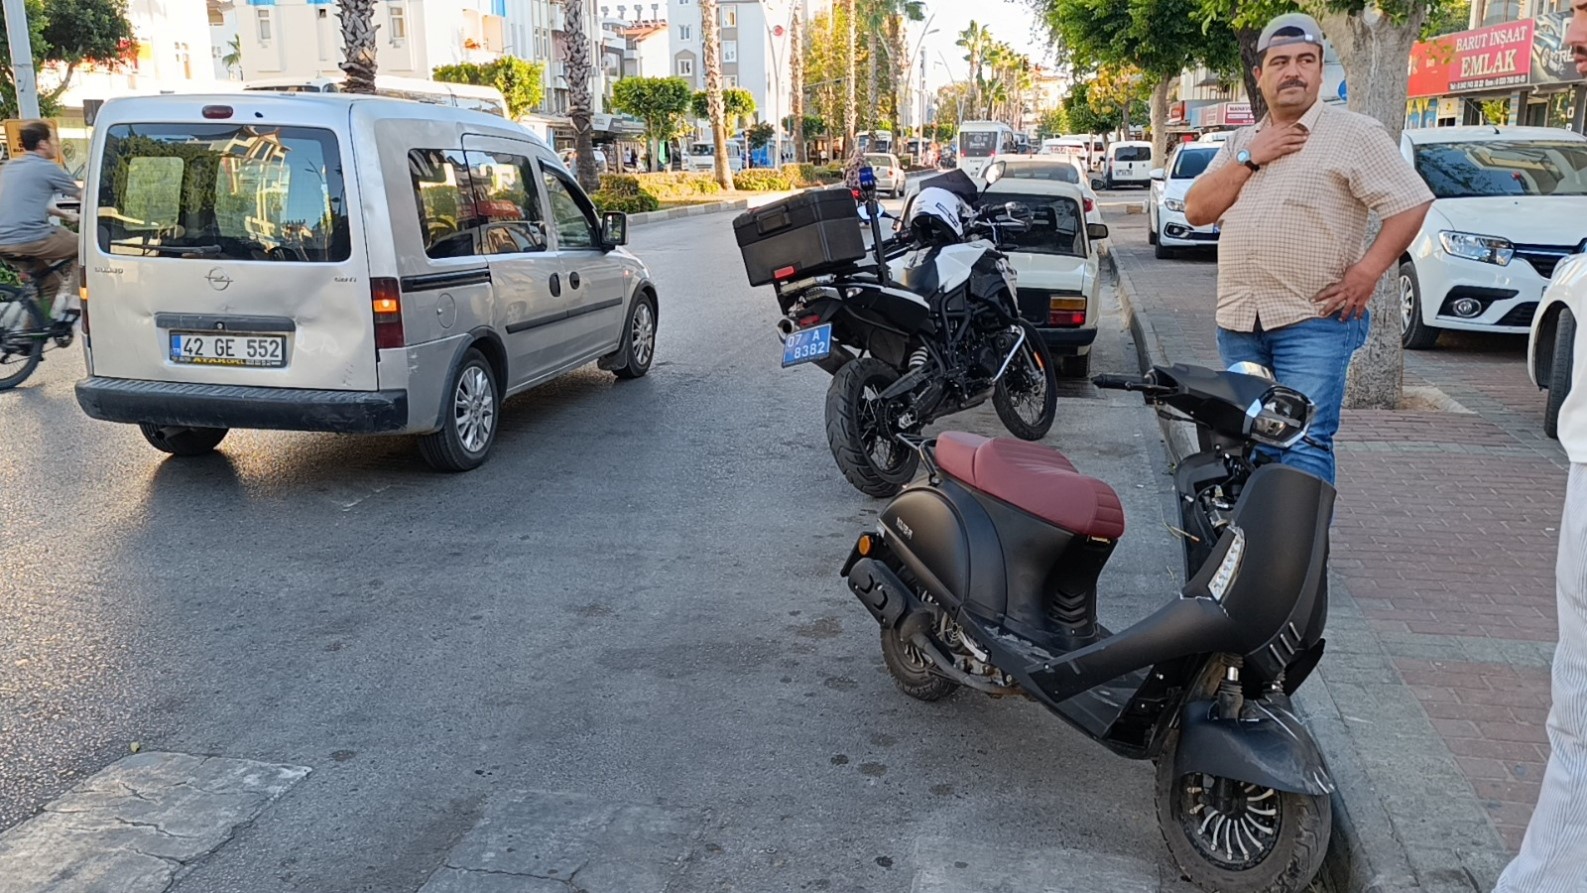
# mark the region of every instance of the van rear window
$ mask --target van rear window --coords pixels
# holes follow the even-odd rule
[[[1122,162],[1130,162],[1151,161],[1151,147],[1121,146],[1115,149],[1115,160]]]
[[[96,236],[99,248],[109,254],[216,260],[334,263],[349,259],[351,248],[342,166],[337,139],[330,130],[303,127],[196,123],[116,125],[108,130],[100,168]]]

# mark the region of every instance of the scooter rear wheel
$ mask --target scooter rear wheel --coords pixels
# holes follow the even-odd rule
[[[912,645],[902,640],[895,629],[882,628],[881,633],[881,645],[885,664],[897,687],[911,697],[927,702],[940,700],[950,695],[959,688],[958,684],[931,671],[931,661]]]
[[[1228,813],[1215,809],[1210,796],[1213,777],[1199,774],[1175,776],[1173,754],[1179,738],[1176,731],[1158,760],[1156,799],[1159,827],[1179,869],[1192,884],[1211,893],[1301,893],[1319,872],[1331,834],[1331,803],[1328,797],[1287,792],[1241,782],[1232,782],[1235,808]]]

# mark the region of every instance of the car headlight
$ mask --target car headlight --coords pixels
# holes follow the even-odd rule
[[[1314,405],[1308,397],[1296,390],[1276,384],[1246,410],[1249,421],[1249,436],[1257,442],[1280,448],[1290,448],[1302,438],[1309,426],[1314,410]]]
[[[1164,204],[1167,210],[1182,213],[1185,209],[1185,203],[1182,199],[1166,198]]]
[[[1498,237],[1455,231],[1440,231],[1439,240],[1444,251],[1452,256],[1503,266],[1507,265],[1514,256],[1514,248],[1509,240]]]

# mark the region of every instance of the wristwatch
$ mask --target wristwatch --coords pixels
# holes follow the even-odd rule
[[[1252,161],[1251,152],[1247,149],[1242,149],[1235,155],[1237,162],[1247,167],[1254,172],[1260,171],[1260,166]]]

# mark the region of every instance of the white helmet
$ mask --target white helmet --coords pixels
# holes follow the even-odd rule
[[[928,244],[951,244],[964,241],[965,221],[971,214],[971,209],[961,198],[949,190],[937,187],[928,187],[920,192],[915,200],[907,223],[915,237]]]

